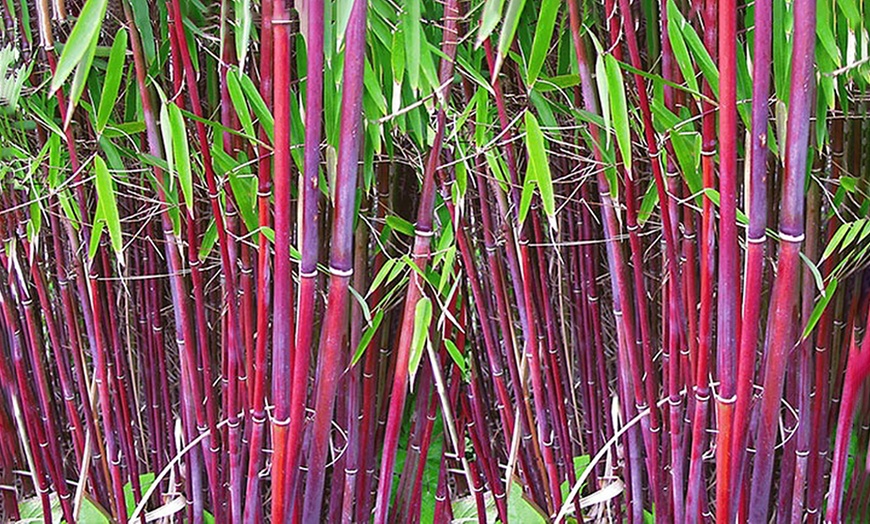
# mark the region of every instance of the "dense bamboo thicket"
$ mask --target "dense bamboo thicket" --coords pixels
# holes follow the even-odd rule
[[[3,0],[0,57],[0,520],[30,522],[354,523],[475,522],[870,522],[870,209],[866,121],[870,75],[870,7],[861,0],[603,0],[295,0]]]

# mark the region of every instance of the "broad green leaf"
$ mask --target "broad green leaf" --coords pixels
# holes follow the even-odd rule
[[[105,16],[108,0],[87,0],[81,10],[78,18],[64,46],[53,77],[50,89],[52,93],[59,89],[78,65],[85,58],[91,43],[99,33]]]
[[[421,21],[421,0],[410,0],[404,4],[402,22],[404,37],[406,67],[408,74],[408,80],[411,87],[415,91],[420,88],[421,56],[423,35]]]
[[[849,231],[851,227],[851,223],[845,223],[840,225],[823,252],[820,262],[825,260],[835,252],[843,239]]]
[[[105,221],[109,234],[112,246],[118,256],[120,262],[124,259],[121,257],[123,244],[120,220],[112,178],[104,161],[100,156],[94,156],[95,175],[98,203],[102,217]]]
[[[521,194],[521,198],[519,210],[519,222],[520,224],[524,223],[529,211],[534,193],[534,189],[537,183],[537,179],[534,168],[531,163],[530,163],[526,173],[526,177]]]
[[[392,268],[396,261],[395,259],[387,259],[382,266],[371,283],[368,291],[366,297],[370,296],[387,278],[391,273]]]
[[[102,215],[102,210],[98,205],[93,220],[93,227],[91,231],[90,240],[88,251],[88,260],[94,260],[97,255],[103,231],[105,228],[105,221]]]
[[[841,249],[845,249],[851,245],[856,239],[867,221],[866,219],[859,219],[852,223],[848,234],[843,238]]]
[[[204,260],[208,257],[216,243],[217,239],[217,229],[215,221],[211,219],[207,228],[202,238],[200,249],[198,255],[198,260]]]
[[[184,119],[180,108],[172,102],[168,110],[171,129],[171,138],[173,154],[179,180],[183,195],[188,208],[188,213],[193,213],[193,207],[194,203],[193,194],[193,182],[189,147]]]
[[[117,102],[118,93],[124,68],[125,55],[127,48],[127,31],[122,27],[117,32],[111,49],[97,115],[96,129],[98,133],[102,133],[108,122],[113,108]]]
[[[480,28],[477,35],[476,47],[480,47],[484,42],[490,36],[497,26],[501,19],[501,14],[505,0],[486,0],[482,11]]]
[[[598,89],[602,113],[604,124],[603,128],[605,133],[605,145],[609,145],[611,136],[611,112],[608,88],[608,83],[604,59],[604,55],[598,54],[596,61],[595,68],[596,84]]]
[[[361,337],[350,364],[352,366],[356,365],[373,339],[384,317],[384,311],[379,309],[375,314],[370,325],[367,326]]]
[[[149,65],[155,59],[156,51],[156,46],[153,31],[151,25],[151,21],[149,9],[149,0],[130,0],[134,21],[139,35],[146,61]]]
[[[805,255],[801,252],[799,254],[801,259],[804,263],[812,275],[817,288],[820,292],[824,292],[824,284],[822,276],[816,264]]]
[[[605,58],[605,62],[609,95],[613,122],[617,142],[628,176],[633,179],[632,170],[631,140],[629,116],[624,83],[620,67],[613,55],[608,54]]]
[[[166,158],[167,170],[169,175],[170,187],[174,178],[174,155],[172,137],[172,126],[169,115],[168,104],[164,103],[161,106],[159,114],[161,134],[163,142],[164,154]]]
[[[429,337],[429,330],[432,314],[432,301],[427,297],[422,297],[417,303],[415,307],[414,328],[411,345],[408,369],[410,376],[411,389],[413,389],[414,380],[421,361],[424,350]]]
[[[239,71],[235,66],[227,72],[227,88],[235,111],[244,132],[251,137],[256,137],[249,109],[245,99],[239,79]]]
[[[406,65],[404,32],[401,27],[393,32],[392,39],[390,57],[394,84],[401,86],[404,76]],[[399,110],[396,107],[394,111]]]
[[[274,118],[253,82],[247,74],[240,72],[239,77],[240,83],[243,90],[254,113],[263,127],[270,141],[273,141]]]
[[[509,4],[505,13],[504,22],[499,38],[498,49],[494,70],[497,75],[506,56],[512,44],[518,28],[526,0],[509,0]]]
[[[533,86],[535,83],[546,59],[555,25],[556,20],[561,2],[558,0],[543,0],[539,12],[539,17],[535,29],[535,33],[528,65],[527,82],[528,86]]]
[[[639,224],[642,226],[650,217],[659,200],[659,196],[654,181],[650,181],[648,188],[642,200],[637,219]]]
[[[526,143],[529,156],[529,170],[534,173],[531,178],[535,181],[540,192],[544,210],[553,229],[557,229],[555,217],[555,203],[553,185],[547,156],[545,140],[537,120],[531,112],[526,111],[525,120],[527,135]]]
[[[674,21],[682,31],[682,35],[685,42],[695,58],[696,63],[710,86],[715,96],[718,97],[719,89],[719,75],[718,70],[707,49],[702,40],[692,25],[687,22],[678,9],[669,12],[670,18]]]
[[[78,517],[79,522],[93,524],[108,524],[112,522],[108,511],[92,498],[89,494],[85,491]],[[20,520],[14,522],[23,523],[41,523],[45,521],[45,517],[40,495],[37,495],[20,501],[18,505]],[[63,512],[60,501],[56,493],[52,492],[49,496],[51,511],[50,522],[62,522]]]
[[[386,225],[396,231],[412,237],[415,236],[414,225],[399,216],[394,215],[386,216]]]
[[[235,28],[233,37],[236,47],[236,54],[238,58],[238,63],[240,68],[244,68],[250,40],[252,24],[251,4],[250,0],[234,0]]]
[[[812,333],[821,316],[830,302],[836,291],[838,285],[838,281],[836,277],[832,277],[831,280],[825,289],[820,299],[816,304],[808,320],[800,340],[806,340],[808,336]]]
[[[668,0],[668,13],[667,32],[675,60],[676,61],[684,79],[690,90],[697,92],[699,91],[694,68],[681,30],[679,22],[681,15],[678,8],[673,0]]]
[[[462,373],[465,374],[467,366],[466,360],[464,356],[453,341],[448,339],[444,339],[444,343],[448,353],[459,368]]]
[[[84,91],[89,73],[92,65],[96,50],[99,32],[95,32],[82,60],[76,66],[70,89],[69,97],[67,101],[66,112],[64,119],[64,129],[68,126],[71,121],[74,111]]]

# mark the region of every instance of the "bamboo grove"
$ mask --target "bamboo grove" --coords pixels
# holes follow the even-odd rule
[[[256,523],[363,522],[865,522],[870,520],[870,216],[866,119],[870,76],[870,7],[860,0],[603,0],[337,0],[163,0],[2,0],[0,73],[0,521]]]

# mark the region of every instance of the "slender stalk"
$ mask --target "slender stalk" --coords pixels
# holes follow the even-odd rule
[[[795,343],[796,334],[790,322],[795,304],[798,279],[800,245],[804,238],[803,224],[804,190],[813,88],[813,74],[815,43],[815,3],[809,0],[797,0],[794,5],[795,12],[803,14],[795,20],[794,40],[785,162],[785,174],[783,179],[779,229],[780,237],[779,244],[780,250],[777,265],[777,279],[774,285],[770,307],[769,324],[770,344],[765,371],[758,435],[756,441],[757,452],[753,471],[749,515],[751,521],[764,521],[768,515],[778,413],[787,356]]]
[[[335,195],[330,257],[330,275],[326,309],[323,326],[324,332],[319,349],[319,357],[322,364],[316,385],[313,420],[311,429],[312,445],[309,449],[308,468],[302,518],[306,523],[320,520],[326,469],[326,455],[329,448],[329,437],[339,374],[347,360],[341,355],[346,343],[349,285],[353,270],[353,228],[359,157],[363,139],[362,126],[362,94],[366,44],[365,44],[367,0],[354,0],[345,35],[346,40],[343,80],[341,128],[335,184]],[[295,370],[303,374],[307,370]],[[306,348],[297,348],[300,352]]]
[[[736,392],[737,397],[734,418],[730,489],[730,493],[735,493],[746,465],[746,446],[748,439],[748,423],[754,375],[761,306],[761,294],[750,290],[760,289],[764,276],[764,262],[767,220],[767,179],[769,151],[767,147],[771,57],[772,53],[771,34],[765,28],[770,26],[772,18],[772,0],[761,0],[756,2],[754,12],[756,28],[754,34],[752,118],[752,128],[750,132],[750,182],[747,190],[750,222],[747,237],[743,311],[738,356]],[[735,516],[737,497],[730,499],[728,513],[720,513],[732,521]]]
[[[395,371],[392,382],[392,396],[389,406],[375,510],[374,524],[383,524],[387,521],[395,460],[407,392],[408,365],[414,328],[414,316],[417,304],[422,297],[424,282],[419,271],[412,271],[405,299],[396,355]],[[443,107],[450,98],[450,86],[453,73],[453,63],[458,37],[458,0],[447,0],[444,9],[444,27],[442,43],[443,58],[441,64],[439,78],[442,84],[447,85],[439,99],[435,137],[424,171],[422,192],[418,209],[412,259],[419,269],[425,270],[430,257],[430,242],[433,235],[433,214],[435,195],[435,172],[440,162],[446,122],[446,111]]]

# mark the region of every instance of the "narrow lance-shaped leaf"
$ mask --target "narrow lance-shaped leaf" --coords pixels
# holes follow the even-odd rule
[[[626,171],[631,178],[632,174],[632,163],[629,116],[623,79],[619,64],[612,55],[607,55],[605,59],[606,72],[608,83],[609,99],[611,103],[611,109],[617,144],[620,150]]]
[[[238,117],[243,130],[248,136],[252,138],[256,137],[250,113],[239,79],[239,69],[234,67],[227,72],[227,87],[233,107]]]
[[[244,68],[246,58],[248,50],[251,32],[252,22],[251,9],[250,0],[234,0],[235,22],[235,28],[234,37],[238,59],[239,67]]]
[[[168,110],[171,129],[171,139],[174,158],[183,195],[188,207],[188,213],[193,213],[193,187],[189,148],[184,120],[180,108],[174,104],[170,104]]]
[[[406,67],[410,86],[415,90],[419,89],[422,46],[421,42],[423,38],[421,22],[421,9],[420,0],[411,0],[404,5],[404,11],[402,19],[402,23],[404,38]]]
[[[547,156],[545,140],[537,120],[533,114],[527,111],[525,115],[527,138],[526,142],[529,156],[529,169],[534,169],[534,177],[540,192],[544,210],[550,222],[551,228],[557,229],[555,217],[555,201],[552,180]]]
[[[356,365],[373,339],[384,317],[384,311],[379,309],[375,314],[370,325],[366,329],[361,337],[350,364],[352,366]]]
[[[89,73],[90,73],[98,41],[99,33],[95,32],[83,58],[77,65],[74,73],[64,119],[64,128],[67,127],[72,119],[72,116],[84,91]]]
[[[427,297],[423,297],[417,303],[415,309],[414,328],[410,352],[410,358],[408,364],[411,388],[413,389],[414,380],[419,366],[428,337],[429,330],[432,314],[432,301]]]
[[[595,69],[596,77],[596,82],[601,102],[602,117],[604,122],[605,140],[604,147],[610,147],[611,134],[612,130],[610,104],[606,68],[604,62],[604,55],[598,54],[596,61]]]
[[[481,17],[481,22],[477,37],[476,47],[481,46],[484,42],[493,32],[501,19],[501,14],[504,3],[504,0],[486,0],[483,9]]]
[[[513,42],[520,20],[520,16],[525,5],[525,0],[510,0],[507,10],[505,14],[503,27],[499,38],[498,49],[494,70],[494,74],[497,76],[505,57]]]
[[[102,217],[105,221],[109,234],[112,246],[114,250],[119,256],[119,260],[124,261],[121,257],[123,245],[120,220],[112,178],[104,161],[100,156],[95,156],[94,160],[96,187],[98,200],[98,204]]]
[[[161,132],[166,160],[168,173],[171,175],[174,173],[174,156],[172,138],[172,127],[169,115],[168,104],[164,103],[161,106],[159,115]]]
[[[124,68],[125,55],[127,48],[127,33],[124,28],[120,28],[116,34],[110,53],[98,110],[96,127],[97,133],[102,133],[107,124],[113,108],[117,102],[117,97]]]
[[[528,65],[528,78],[527,82],[529,86],[534,85],[541,71],[547,55],[555,25],[556,18],[561,4],[560,0],[543,0],[540,10],[538,21],[535,29],[535,33]]]
[[[811,334],[835,293],[838,285],[838,279],[833,276],[823,292],[822,296],[816,304],[808,320],[805,328],[800,340],[804,340]]]
[[[59,59],[51,85],[51,92],[57,91],[63,84],[72,72],[85,57],[91,43],[99,33],[109,0],[87,0],[80,13],[79,17],[68,38]]]

